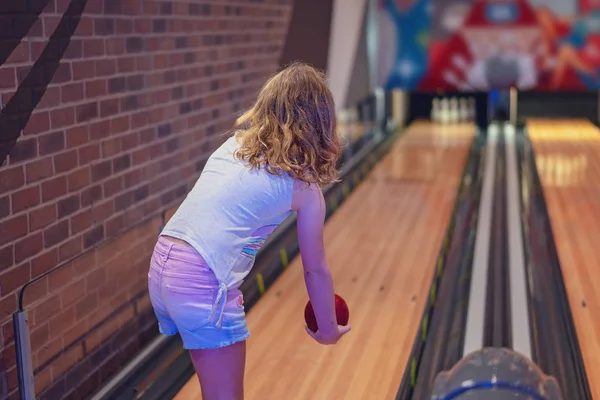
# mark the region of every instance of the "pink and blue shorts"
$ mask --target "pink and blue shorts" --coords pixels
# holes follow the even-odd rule
[[[211,269],[197,251],[190,246],[173,242],[161,236],[158,240],[153,253],[148,278],[148,287],[151,302],[158,320],[159,330],[164,335],[174,335],[179,333],[186,350],[224,347],[245,340],[250,336],[246,321],[242,293],[238,289],[228,290],[219,283]]]

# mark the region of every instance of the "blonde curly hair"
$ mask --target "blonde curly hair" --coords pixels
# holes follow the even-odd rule
[[[253,169],[264,168],[271,174],[281,175],[282,171],[286,172],[292,177],[308,184],[315,183],[322,186],[336,181],[338,160],[341,154],[341,144],[338,132],[333,97],[327,85],[325,74],[307,64],[296,62],[271,77],[262,88],[253,106],[237,119],[234,126],[236,130],[235,135],[241,145],[234,154],[237,158],[244,161]]]

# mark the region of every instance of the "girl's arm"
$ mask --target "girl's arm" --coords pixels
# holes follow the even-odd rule
[[[313,306],[318,326],[317,337],[311,334],[316,340],[324,344],[332,344],[338,341],[341,336],[349,330],[339,328],[336,319],[333,281],[325,253],[323,237],[323,232],[326,209],[325,201],[321,190],[317,185],[311,184],[308,188],[304,182],[295,182],[294,187],[294,192],[292,204],[293,209],[297,211],[297,227],[299,247],[304,270],[305,282],[310,300]]]

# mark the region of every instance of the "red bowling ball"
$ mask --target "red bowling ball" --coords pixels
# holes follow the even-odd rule
[[[335,294],[335,306],[337,321],[338,325],[347,325],[349,320],[349,309],[347,304],[343,298],[337,294]],[[316,332],[318,328],[317,322],[311,302],[309,300],[305,307],[304,315],[307,326],[311,331]]]

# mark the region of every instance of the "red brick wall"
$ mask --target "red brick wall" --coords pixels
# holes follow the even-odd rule
[[[17,306],[19,289],[27,282],[61,264],[65,265],[25,289],[24,302],[30,318],[37,391],[42,399],[81,398],[91,393],[157,332],[145,290],[148,259],[162,221],[159,213],[176,205],[195,181],[208,155],[225,139],[221,134],[231,127],[235,113],[248,106],[266,77],[276,70],[291,12],[291,0],[156,1],[152,0],[16,0],[0,2],[0,156],[10,150],[8,159],[0,158],[0,222],[0,389],[8,386],[8,393],[0,392],[0,398],[16,399],[15,351],[11,315]]]

